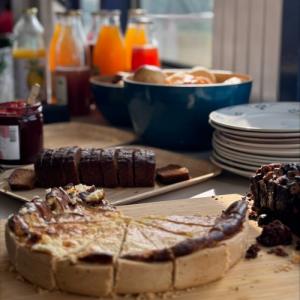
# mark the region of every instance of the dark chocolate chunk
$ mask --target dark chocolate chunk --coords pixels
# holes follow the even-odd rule
[[[292,235],[291,231],[288,227],[278,220],[276,220],[265,226],[264,225],[261,235],[256,238],[256,239],[260,244],[264,246],[269,247],[280,245],[288,245],[292,243]]]
[[[261,249],[257,244],[252,244],[247,250],[245,256],[246,259],[253,259],[257,257],[258,253]]]

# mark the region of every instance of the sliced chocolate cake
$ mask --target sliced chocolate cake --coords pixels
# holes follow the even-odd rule
[[[64,185],[72,183],[72,184],[76,184],[80,183],[78,168],[79,163],[81,154],[81,150],[80,148],[75,146],[76,147],[66,147],[66,148],[63,159],[63,163],[62,163],[65,176],[65,183]]]
[[[280,220],[292,228],[291,229],[300,234],[300,163],[283,163],[281,164],[275,164],[265,165],[258,169],[255,174],[251,179],[250,187],[254,204],[253,209],[255,209],[258,214],[268,214],[275,218]]]
[[[51,172],[52,164],[52,155],[55,151],[52,149],[45,149],[39,156],[39,157],[35,164],[35,170],[38,180],[37,182],[39,186],[44,187],[50,187],[49,177]]]
[[[104,149],[101,154],[101,168],[103,171],[103,182],[104,187],[110,187],[112,188],[118,186],[117,165],[117,163],[115,157],[115,150],[114,148],[110,148],[108,149]]]
[[[118,175],[119,185],[123,187],[132,187],[134,186],[134,182],[133,161],[133,154],[134,150],[132,149],[121,148],[116,150],[116,156],[118,171]]]
[[[155,155],[152,150],[136,148],[119,148],[97,149],[93,148],[87,149],[81,149],[78,147],[66,147],[57,149],[46,149],[40,153],[35,164],[35,172],[39,186],[48,188],[51,187],[58,187],[67,185],[71,183],[74,184],[82,183],[88,185],[94,185],[100,187],[106,187],[113,188],[118,186],[127,187],[131,187],[135,186],[140,187],[154,186],[155,166]]]
[[[155,154],[152,150],[146,149],[139,149],[134,151],[134,172],[135,186],[143,186],[145,187],[150,186],[154,186],[155,172],[156,161],[155,158]]]
[[[66,182],[66,178],[64,170],[64,166],[63,166],[62,162],[64,158],[65,152],[65,148],[60,148],[56,150],[55,150],[52,155],[51,171],[51,175],[52,175],[50,179],[51,185],[52,187],[56,187],[62,185],[64,185]]]
[[[103,177],[101,167],[101,161],[100,163],[102,149],[97,149],[91,148],[93,149],[83,149],[81,153],[81,157],[79,165],[79,170],[81,183],[88,185],[103,186]]]

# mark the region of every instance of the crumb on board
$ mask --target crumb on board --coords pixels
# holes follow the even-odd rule
[[[300,264],[300,255],[294,252],[293,252],[291,256],[291,260],[290,261],[294,264]]]
[[[268,254],[275,254],[277,256],[284,257],[288,256],[288,253],[281,247],[277,247],[273,248],[267,251]]]
[[[257,244],[252,244],[247,250],[245,256],[246,259],[253,259],[257,257],[258,253],[261,249]]]
[[[283,264],[275,266],[274,271],[275,273],[286,272],[290,271],[292,268],[292,264],[290,263],[287,263]]]

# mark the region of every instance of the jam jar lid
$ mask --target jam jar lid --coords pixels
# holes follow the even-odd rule
[[[29,105],[25,100],[18,100],[16,101],[0,103],[0,118],[4,118],[8,117],[13,118],[13,117],[17,118],[35,113],[41,111],[41,103],[39,102],[33,105]]]

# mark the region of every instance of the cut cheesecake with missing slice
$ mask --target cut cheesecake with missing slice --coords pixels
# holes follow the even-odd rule
[[[199,215],[185,216],[152,216],[134,219],[124,215],[105,200],[103,190],[91,186],[77,185],[63,188],[53,188],[48,191],[45,199],[36,198],[22,207],[19,212],[10,217],[6,226],[6,241],[9,257],[19,273],[29,281],[41,287],[51,290],[56,289],[83,295],[100,297],[109,296],[117,293],[123,294],[153,293],[193,287],[219,279],[243,256],[247,245],[247,202],[243,200],[236,201],[218,216],[203,216]]]

